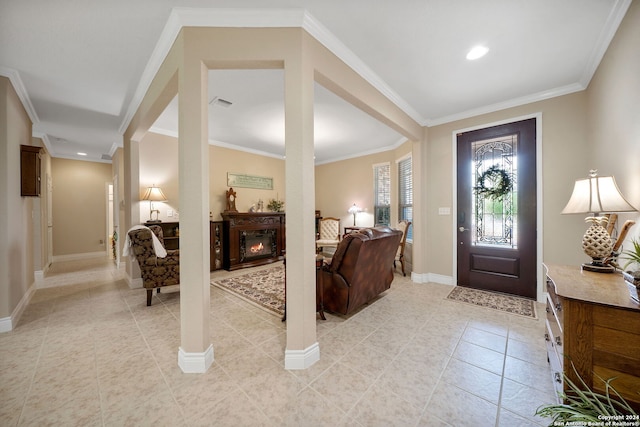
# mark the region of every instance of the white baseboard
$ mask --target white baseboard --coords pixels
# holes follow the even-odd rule
[[[411,272],[411,278],[412,282],[419,283],[427,283],[428,281],[428,273],[421,273]]]
[[[441,284],[454,286],[455,285],[453,279],[453,277],[433,273],[429,273],[429,282]]]
[[[299,370],[306,369],[316,363],[320,358],[320,350],[319,345],[317,342],[306,349],[302,350],[285,350],[285,369],[290,370]]]
[[[13,311],[10,317],[2,318],[0,320],[0,333],[8,332],[13,330],[16,326],[25,309],[28,305],[31,299],[35,293],[36,287],[34,282],[29,288],[16,307]]]
[[[130,275],[126,274],[126,281],[130,289],[136,289],[143,288],[143,282],[142,278],[140,278],[132,279]]]
[[[81,253],[75,254],[59,255],[53,256],[53,262],[71,261],[78,260],[94,258],[105,257],[110,257],[109,251],[102,251],[98,252]]]
[[[435,283],[454,286],[453,277],[432,273],[419,273],[411,272],[411,280],[416,283]]]
[[[178,354],[178,365],[184,373],[205,373],[213,363],[214,359],[214,351],[213,346],[211,343],[205,352],[191,353],[185,352],[180,346]]]
[[[36,282],[36,283],[40,283],[44,281],[44,278],[51,265],[50,263],[45,266],[43,270],[38,270],[34,271],[34,278]]]

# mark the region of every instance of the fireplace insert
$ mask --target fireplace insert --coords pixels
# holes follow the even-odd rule
[[[250,261],[255,259],[277,257],[277,229],[267,229],[265,230],[248,230],[240,232],[240,243],[239,247],[240,251],[240,262]]]

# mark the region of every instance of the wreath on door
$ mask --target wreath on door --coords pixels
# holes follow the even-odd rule
[[[501,199],[512,190],[513,186],[511,178],[505,170],[494,165],[481,174],[477,181],[477,185],[474,189],[477,195],[493,199]]]

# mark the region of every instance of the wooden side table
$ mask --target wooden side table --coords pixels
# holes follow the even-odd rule
[[[350,226],[345,226],[344,229],[344,235],[350,234],[350,233],[359,231],[360,230],[366,227]]]

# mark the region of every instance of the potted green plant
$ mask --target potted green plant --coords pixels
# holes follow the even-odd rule
[[[611,384],[615,377],[608,380],[600,379],[605,385],[605,394],[597,393],[590,389],[577,373],[576,369],[572,366],[581,384],[577,385],[564,374],[564,380],[567,385],[567,392],[562,394],[564,404],[550,404],[540,406],[536,412],[537,416],[552,418],[551,426],[586,425],[606,425],[607,421],[616,421],[629,419],[624,416],[636,415],[635,411],[615,389]]]
[[[267,207],[270,211],[277,212],[282,212],[284,206],[284,202],[277,199],[271,199],[267,205]]]
[[[631,296],[636,302],[640,302],[639,294],[640,296],[640,240],[633,239],[631,240],[633,248],[628,250],[623,251],[620,257],[622,259],[626,259],[627,261],[623,266],[623,270],[622,274],[627,285]],[[628,266],[634,266],[636,269],[627,270]]]

